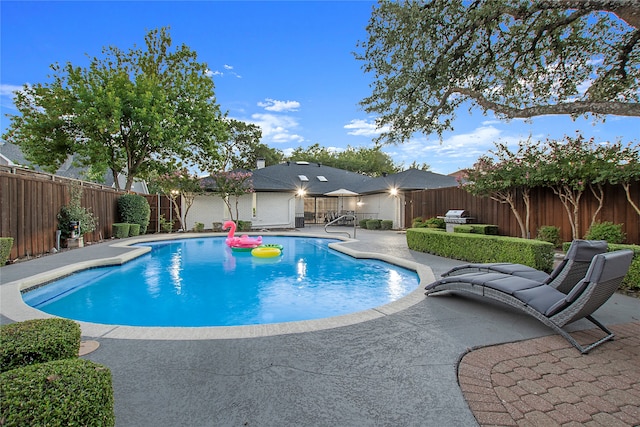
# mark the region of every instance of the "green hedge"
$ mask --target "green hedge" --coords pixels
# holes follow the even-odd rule
[[[240,231],[250,231],[252,228],[252,222],[250,221],[246,221],[238,220],[237,223],[237,230]]]
[[[140,234],[140,228],[141,228],[140,224],[129,223],[129,231],[128,236],[132,237],[137,236]]]
[[[0,371],[4,372],[18,367],[56,360],[77,357],[80,347],[81,333],[80,326],[72,320],[59,318],[51,318],[47,319],[38,319],[4,325],[0,325]]]
[[[617,244],[609,243],[608,246],[608,251],[612,251],[625,249],[629,249],[633,251],[634,255],[628,272],[621,285],[621,288],[632,290],[640,290],[640,245]],[[566,252],[572,242],[565,242],[562,249]]]
[[[59,360],[27,366],[0,373],[0,424],[4,426],[104,426],[115,426],[115,420],[111,374],[108,368],[87,360],[77,358],[73,359]]]
[[[367,229],[367,221],[371,220],[369,219],[361,219],[363,220],[359,220],[359,226],[364,229]]]
[[[114,237],[119,238],[125,238],[129,236],[130,228],[130,224],[128,223],[116,223],[112,224],[112,232]]]
[[[423,228],[412,228],[407,230],[406,236],[409,249],[422,252],[430,253],[444,257],[479,263],[492,262],[507,262],[523,264],[541,270],[550,272],[553,266],[554,248],[552,244],[540,241],[510,237],[482,235],[478,234],[448,233],[437,229]]]
[[[384,230],[391,230],[393,226],[393,221],[391,220],[382,220],[381,223],[381,229]]]
[[[381,220],[377,219],[371,219],[367,221],[367,227],[365,228],[372,230],[376,230],[381,228]]]
[[[454,226],[454,232],[459,233],[468,233],[490,235],[498,235],[498,226],[494,225],[484,224],[462,224]]]
[[[0,267],[5,265],[9,258],[11,249],[13,244],[13,238],[9,237],[0,237]]]
[[[136,194],[124,194],[118,198],[117,204],[119,216],[122,223],[134,223],[140,225],[140,233],[145,235],[150,219],[150,207],[147,199],[143,196]]]

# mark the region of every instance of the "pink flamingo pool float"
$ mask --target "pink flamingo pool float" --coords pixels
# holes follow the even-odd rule
[[[236,226],[235,222],[231,221],[226,221],[223,225],[223,230],[230,228],[226,242],[227,245],[232,248],[254,248],[262,244],[262,235],[255,238],[252,238],[247,235],[243,235],[240,237],[235,237]]]

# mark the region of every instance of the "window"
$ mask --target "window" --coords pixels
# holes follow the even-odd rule
[[[317,179],[322,182],[328,182],[327,178],[324,176],[317,176]]]
[[[302,175],[298,175],[299,180],[305,182],[309,181],[310,180],[306,177],[308,176]]]

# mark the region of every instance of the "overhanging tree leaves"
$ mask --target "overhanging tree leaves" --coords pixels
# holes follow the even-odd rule
[[[146,51],[135,47],[126,52],[112,46],[103,49],[103,58],[92,57],[87,68],[77,67],[69,63],[62,67],[54,64],[52,82],[25,87],[16,94],[15,102],[20,115],[12,117],[12,122],[4,139],[20,146],[28,159],[53,172],[70,155],[75,155],[76,162],[83,166],[91,166],[93,175],[110,169],[117,185],[117,174],[124,174],[127,179],[125,189],[129,190],[135,178],[146,178],[151,171],[173,169],[181,164],[196,165],[205,170],[211,169],[217,160],[217,141],[224,136],[225,127],[221,120],[220,110],[215,101],[213,80],[207,75],[207,64],[197,62],[197,54],[184,45],[171,51],[172,42],[166,28],[150,31],[145,38]]]
[[[373,12],[367,28],[369,39],[358,44],[362,51],[354,56],[364,62],[363,71],[373,74],[372,95],[361,101],[366,112],[378,114],[378,125],[390,128],[378,138],[393,143],[406,141],[416,132],[441,134],[451,129],[456,110],[466,102],[504,118],[529,118],[540,115],[561,114],[574,117],[587,114],[602,115],[640,116],[640,8],[636,0],[548,0],[544,1],[492,0],[464,1],[460,0],[404,1],[382,0]]]

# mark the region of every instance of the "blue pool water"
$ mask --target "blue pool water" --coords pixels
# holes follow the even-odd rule
[[[232,252],[221,237],[176,240],[139,244],[153,247],[151,252],[121,266],[103,267],[85,270],[25,293],[22,298],[30,306],[54,315],[87,322],[136,326],[225,326],[262,324],[324,318],[368,309],[397,300],[417,288],[419,281],[416,272],[376,260],[358,260],[328,248],[331,239],[274,236],[264,238],[264,243],[284,245],[283,255],[276,258],[255,258],[250,253]]]

